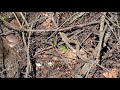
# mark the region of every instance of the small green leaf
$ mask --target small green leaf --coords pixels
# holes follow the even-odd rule
[[[70,49],[64,45],[60,45],[59,48],[60,51],[65,52],[69,51]]]

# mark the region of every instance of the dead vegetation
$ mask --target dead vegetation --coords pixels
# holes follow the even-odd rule
[[[0,77],[3,78],[119,78],[120,76],[119,72],[120,64],[120,36],[120,27],[119,25],[120,21],[120,17],[119,12],[1,12],[0,15]]]

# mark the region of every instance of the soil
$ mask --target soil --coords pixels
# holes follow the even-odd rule
[[[116,70],[115,74],[112,74],[114,78],[119,78],[120,76],[119,72],[120,68],[120,38],[119,21],[120,15],[119,17],[119,12],[106,12],[106,15],[104,16],[102,12],[22,12],[24,13],[16,12],[1,12],[0,15],[0,78],[109,78],[110,76],[103,75],[106,73],[111,73],[111,70]],[[79,54],[82,56],[80,57],[73,51],[69,47],[64,41],[60,35],[61,31],[63,33],[72,41],[79,42],[80,46]],[[104,36],[102,40],[101,50],[99,56],[99,63],[93,65],[87,61],[88,58],[90,62],[91,61],[95,61],[98,57],[97,55],[99,50],[95,48],[99,46],[101,36],[100,35],[101,21],[101,17],[105,17],[104,25],[104,29],[105,31]],[[76,50],[77,50],[74,42],[66,41]],[[84,57],[83,61],[81,57]],[[92,68],[89,67],[92,66]]]

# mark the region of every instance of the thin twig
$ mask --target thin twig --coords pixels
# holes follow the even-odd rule
[[[25,77],[26,79],[28,77],[29,69],[31,70],[31,64],[30,59],[29,50],[30,40],[31,32],[29,32],[28,40],[27,51],[27,64]]]
[[[53,16],[53,14],[51,18],[51,19],[56,29],[57,27],[58,29],[58,24],[56,22]],[[54,46],[57,46],[57,38],[58,40],[57,36],[58,38],[57,34],[54,41],[55,42]]]
[[[118,27],[120,30],[120,26],[116,24],[109,18],[103,13],[102,13],[113,25]]]
[[[88,39],[93,32],[90,32],[84,40],[82,40],[82,43],[81,41],[80,46]]]
[[[89,25],[96,24],[97,24],[101,21],[91,21],[91,22],[84,24],[76,25],[63,28],[58,28],[60,29],[56,28],[58,29],[46,29],[48,30],[42,29],[37,29],[39,30],[31,29],[33,30],[29,29],[30,30],[23,28],[22,29],[22,30],[30,32],[42,32],[47,31],[45,32],[54,31],[60,31],[71,30],[71,29],[76,27],[81,28]]]
[[[109,69],[108,69],[101,65],[97,64],[96,65],[109,72]]]
[[[23,21],[22,26],[16,14],[13,12],[13,14],[15,17],[21,29],[22,28],[24,23]],[[26,48],[26,42],[24,34],[24,32],[22,32],[22,36],[23,42]]]
[[[25,18],[22,12],[19,12],[19,13],[21,16],[27,27],[29,27],[29,24]]]
[[[113,29],[110,25],[108,21],[109,20],[105,20],[108,26],[114,35],[117,40],[118,40],[117,36],[116,35],[113,30]]]
[[[8,27],[14,29],[12,30],[17,30],[17,31],[21,30],[21,28],[15,25],[8,22],[1,17],[3,16],[0,16],[0,19],[3,23],[4,21],[4,24]]]
[[[10,69],[5,68],[7,69],[2,70],[0,73],[0,74]]]
[[[18,30],[19,31],[20,30],[30,32],[40,32],[47,31],[45,32],[53,31],[57,31],[55,32],[60,31],[62,31],[69,30],[76,27],[80,28],[83,27],[94,24],[97,24],[101,21],[92,21],[88,23],[77,25],[67,27],[63,28],[60,27],[67,21],[67,20],[59,27],[56,29],[46,29],[48,30],[42,29],[37,30],[31,29],[27,29],[22,27],[22,28],[8,22],[3,19],[1,15],[0,17],[0,20],[4,22],[5,24],[5,25],[14,30]],[[30,24],[28,23],[27,23],[28,25]],[[17,18],[16,17],[16,19],[17,19]],[[52,35],[51,34],[51,36],[52,36]]]
[[[27,65],[26,69],[25,78],[27,78],[29,73],[29,70],[31,70],[31,65],[29,52],[29,48],[30,40],[31,32],[29,32],[28,41],[28,43],[26,47],[27,55]],[[27,27],[30,29],[32,29],[32,27],[33,23],[30,28],[29,25],[22,12],[18,13],[20,14]]]
[[[28,78],[29,74],[29,71],[31,71],[31,67],[32,67],[30,59],[29,51],[30,43],[30,37],[32,33],[33,32],[29,32],[28,40],[27,49],[27,65],[26,69],[25,78]],[[32,29],[34,25],[34,24],[36,22],[32,23],[30,27],[27,28]],[[28,24],[27,20],[26,21]],[[39,17],[38,16],[38,18],[39,18]]]
[[[97,51],[98,49],[97,53],[96,60],[93,62],[88,70],[86,75],[85,78],[87,78],[89,73],[91,69],[94,65],[99,63],[100,62],[100,58],[102,46],[103,39],[105,31],[104,27],[105,17],[103,14],[101,17],[100,29],[99,40],[99,41],[98,45],[96,49]],[[104,13],[106,14],[105,11]]]
[[[16,19],[20,27],[22,27],[22,26],[17,16],[14,12],[12,12]]]
[[[24,32],[22,32],[22,36],[23,42],[25,46],[25,49],[27,53],[27,69],[28,67],[29,61],[30,59],[28,53],[29,55],[29,51],[27,47],[25,37]],[[21,24],[15,13],[14,14],[14,15],[19,24],[19,25],[22,29],[24,22],[24,20],[21,26]],[[28,74],[28,69],[26,70],[27,74],[26,72],[27,76],[26,74],[25,77],[26,79]]]
[[[64,21],[55,31],[46,41],[49,40],[52,36],[56,34],[61,27],[68,21],[72,18],[72,16],[76,15],[74,13],[73,15]]]
[[[105,18],[102,14],[101,18],[100,29],[99,41],[97,51],[98,49],[97,58],[96,60],[99,62],[101,50],[102,48],[103,36],[104,38],[105,31],[104,26],[105,28],[104,24],[105,22]],[[105,12],[105,14],[106,14],[106,13]]]
[[[85,14],[85,12],[81,12],[79,13],[74,17],[73,18],[70,22],[70,24],[74,22],[77,18],[79,18]]]

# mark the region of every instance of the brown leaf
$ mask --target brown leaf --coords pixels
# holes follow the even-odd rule
[[[64,55],[67,57],[73,59],[75,59],[76,55],[76,54],[71,51],[69,51]]]
[[[119,71],[115,68],[113,69],[108,72],[104,72],[103,75],[107,78],[117,78],[118,72]]]
[[[54,61],[58,61],[58,58],[54,56],[52,59]]]
[[[91,65],[91,63],[85,63],[81,70],[81,74],[85,75],[89,69]]]
[[[81,50],[79,51],[81,55],[87,54],[86,53],[83,49],[79,49]]]
[[[46,21],[42,23],[42,26],[46,28],[47,29],[49,29],[51,25],[50,22],[49,18],[48,20],[47,18]]]
[[[16,19],[13,19],[10,23],[18,27],[20,27],[20,26]]]

